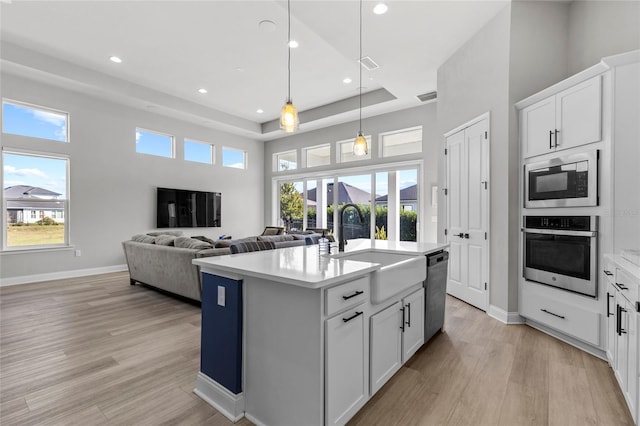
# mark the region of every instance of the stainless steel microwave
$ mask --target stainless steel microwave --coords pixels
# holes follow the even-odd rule
[[[558,157],[543,161],[524,165],[524,208],[598,206],[598,150]]]

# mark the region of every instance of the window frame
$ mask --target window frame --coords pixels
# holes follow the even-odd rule
[[[327,166],[331,166],[331,143],[324,143],[326,144],[321,144],[313,146],[307,147],[302,148],[302,156],[303,168],[311,168]],[[308,160],[308,152],[317,149],[322,148],[329,148],[329,154],[327,157],[327,163],[325,164],[314,165],[310,166]]]
[[[1,251],[4,253],[19,252],[32,252],[45,250],[68,249],[73,247],[70,240],[70,177],[71,159],[69,155],[56,153],[40,152],[10,148],[12,149],[3,149],[0,156],[0,163],[4,169],[4,154],[38,157],[66,161],[65,192],[65,198],[55,200],[63,203],[63,211],[61,219],[64,219],[64,242],[53,244],[25,245],[19,246],[7,246],[7,239],[8,220],[7,216],[7,203],[10,201],[24,201],[24,199],[2,197],[2,226],[4,231],[2,234],[2,247]],[[39,203],[52,201],[49,199],[29,199],[35,203],[33,208],[30,211],[30,215],[33,219],[34,212],[37,220],[39,213],[47,209],[35,206]],[[2,186],[4,189],[4,170],[1,176]]]
[[[216,162],[215,148],[215,144],[194,139],[188,138],[183,138],[183,160],[195,163],[204,164],[213,166]],[[187,143],[195,144],[206,145],[210,147],[210,162],[205,162],[193,160],[186,159],[186,147]]]
[[[221,163],[223,167],[231,169],[242,170],[247,170],[248,168],[248,152],[245,150],[238,148],[231,147],[227,146],[222,146],[221,156],[222,158]],[[224,163],[224,154],[225,150],[239,152],[243,154],[243,168],[226,165]]]
[[[4,135],[11,135],[15,137],[22,137],[42,140],[68,144],[71,143],[70,137],[71,115],[69,112],[45,106],[3,97],[1,100],[2,102],[2,121],[0,124],[0,132]],[[60,140],[28,135],[13,133],[4,133],[4,126],[5,122],[4,105],[5,103],[28,108],[45,112],[49,112],[57,114],[64,115],[66,119],[65,134],[65,140]]]
[[[372,157],[372,135],[365,135],[365,139],[367,140],[367,147],[368,147],[366,155],[345,160],[342,157],[342,146],[350,143],[352,146],[355,142],[355,137],[349,139],[337,141],[335,142],[336,150],[336,161],[338,164],[351,163],[357,162],[365,160],[370,160]]]
[[[136,135],[140,131],[157,135],[169,137],[171,140],[171,154],[169,157],[162,155],[155,154],[144,152],[139,152],[137,149],[137,141],[134,137],[134,142],[136,145],[136,151],[135,149],[136,154],[147,155],[153,157],[163,158],[168,159],[176,159],[176,139],[174,135],[141,127],[136,126],[135,131]]]
[[[273,154],[273,172],[280,173],[299,169],[298,165],[300,162],[298,156],[298,151],[299,150],[295,149],[279,152]],[[280,157],[287,154],[294,154],[296,159],[295,167],[290,169],[280,169]]]
[[[421,130],[422,133],[424,130],[423,126],[421,125],[402,129],[380,133],[378,136],[378,152],[379,158],[390,158],[402,156],[407,155],[411,155],[418,154],[422,153],[422,139],[420,146],[420,151],[403,154],[384,155],[384,145],[383,141],[385,136],[389,136],[398,134],[411,132],[417,130]]]

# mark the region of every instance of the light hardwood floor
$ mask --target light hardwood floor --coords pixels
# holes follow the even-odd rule
[[[228,420],[192,393],[199,365],[200,311],[197,307],[141,286],[130,286],[127,272],[0,288],[0,425],[129,425],[138,424],[231,425]],[[448,297],[445,331],[426,344],[374,397],[349,424],[354,425],[631,425],[632,421],[611,370],[606,363],[527,326],[507,326],[456,299]],[[244,419],[239,425],[251,424]]]

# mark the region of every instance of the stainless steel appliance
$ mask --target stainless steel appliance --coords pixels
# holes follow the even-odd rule
[[[525,165],[525,198],[524,202],[525,208],[554,207],[598,206],[598,150],[574,154]]]
[[[523,274],[526,279],[553,286],[597,298],[597,238],[598,216],[524,216],[524,229]]]

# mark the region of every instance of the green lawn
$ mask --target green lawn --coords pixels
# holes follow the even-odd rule
[[[59,244],[64,243],[64,224],[54,225],[39,225],[29,224],[31,225],[16,226],[12,225],[8,226],[7,237],[7,247],[40,245]]]

